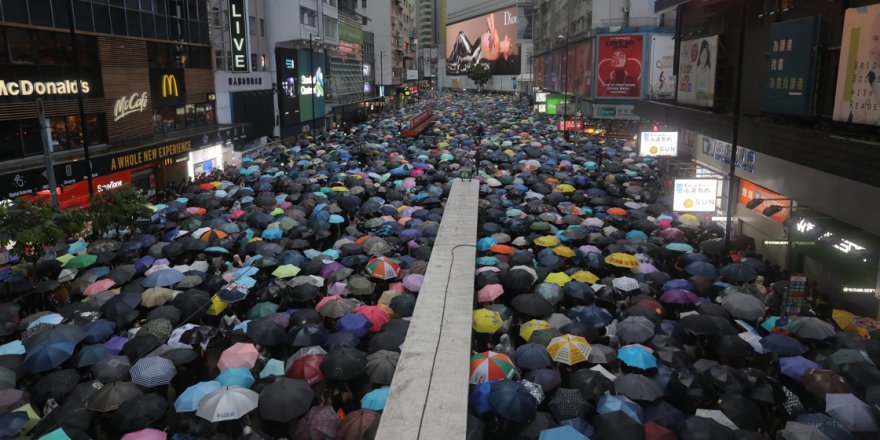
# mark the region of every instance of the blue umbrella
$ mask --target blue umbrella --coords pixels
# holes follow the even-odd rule
[[[478,384],[469,395],[468,400],[470,408],[478,415],[482,415],[493,410],[489,402],[489,397],[491,386],[491,382],[483,382]]]
[[[228,250],[224,248],[215,246],[212,246],[205,249],[205,252],[210,253],[216,253],[229,254]]]
[[[618,358],[628,366],[645,370],[656,367],[657,365],[656,358],[643,346],[634,344],[621,347],[618,351]]]
[[[82,368],[94,365],[107,356],[111,354],[111,350],[102,344],[94,344],[85,346],[79,350],[73,358],[75,368]]]
[[[239,386],[243,388],[249,388],[255,381],[250,371],[246,368],[226,368],[214,379],[223,386]]]
[[[116,326],[114,322],[103,319],[98,319],[98,320],[86,323],[83,327],[86,336],[83,342],[92,344],[101,342],[113,335]]]
[[[361,408],[377,411],[381,411],[384,409],[388,396],[390,390],[390,386],[385,386],[374,390],[364,395],[361,401]]]
[[[647,240],[648,238],[647,233],[646,235],[643,231],[637,230],[630,230],[626,235],[626,239],[629,240]]]
[[[15,412],[10,412],[0,415],[0,438],[9,438],[15,436],[27,423],[29,419],[28,414],[23,411],[13,411]]]
[[[821,369],[822,366],[802,356],[794,356],[790,357],[783,357],[779,358],[780,371],[786,376],[799,381],[801,377],[808,370],[814,368]]]
[[[798,356],[807,352],[807,348],[800,343],[797,339],[788,336],[772,333],[760,339],[760,343],[764,350],[782,356]]]
[[[684,290],[693,291],[694,285],[692,281],[685,279],[671,279],[664,283],[661,290],[664,292],[671,290],[679,289]]]
[[[174,269],[163,269],[155,272],[146,277],[142,282],[142,286],[149,288],[156,287],[165,287],[173,285],[183,280],[184,276],[182,273]]]
[[[688,263],[696,262],[698,261],[707,262],[709,261],[709,257],[704,254],[700,253],[691,253],[693,254],[688,254],[684,256],[684,260]]]
[[[552,364],[552,360],[545,346],[533,343],[528,343],[518,347],[513,355],[513,359],[515,363],[519,368],[533,370],[548,367]]]
[[[0,348],[0,355],[16,355],[25,354],[26,350],[21,340],[17,340],[4,344]]]
[[[795,421],[809,426],[813,426],[832,440],[854,440],[854,436],[848,431],[840,421],[825,414],[821,413],[811,413],[798,415]]]
[[[337,214],[334,214],[330,215],[327,221],[331,224],[341,224],[345,222],[345,218]]]
[[[487,251],[493,245],[497,244],[497,240],[492,237],[485,237],[478,240],[477,245],[477,250],[481,252]]]
[[[284,376],[285,374],[284,364],[281,360],[275,359],[269,359],[263,369],[260,371],[259,376],[262,379],[271,376]]]
[[[229,303],[233,303],[244,300],[247,297],[248,293],[243,286],[230,285],[220,291],[218,295],[221,300]]]
[[[589,440],[589,438],[584,435],[572,426],[568,425],[563,425],[555,428],[542,430],[540,433],[539,440]]]
[[[667,250],[678,252],[691,252],[694,250],[693,247],[686,243],[679,243],[675,242],[673,243],[669,243],[664,246]]]
[[[235,279],[240,278],[246,276],[251,276],[257,274],[260,269],[252,266],[246,266],[239,269],[234,272],[232,277]],[[249,263],[251,262],[249,259]]]
[[[364,314],[347,313],[335,321],[335,327],[337,331],[347,332],[351,333],[360,338],[366,335],[369,330],[373,325]]]
[[[536,414],[536,407],[534,399],[525,387],[518,382],[506,380],[490,382],[490,389],[489,402],[500,417],[516,422],[525,422],[534,418]]]
[[[574,428],[578,432],[584,436],[588,438],[592,436],[595,430],[593,426],[589,422],[582,418],[576,418],[560,421],[560,426],[570,426]]]
[[[621,395],[604,395],[598,400],[596,412],[599,414],[607,414],[616,411],[622,411],[637,422],[642,424],[642,410],[640,406],[626,397]]]
[[[85,271],[85,273],[94,275],[97,278],[101,278],[106,276],[111,273],[111,269],[107,266],[95,266]]]
[[[144,272],[151,267],[156,258],[146,255],[136,261],[134,266],[137,272]]]
[[[209,381],[205,382],[200,382],[187,388],[184,392],[179,395],[175,401],[174,405],[176,412],[192,412],[197,410],[199,403],[203,397],[215,391],[221,387],[220,383],[216,381]]]
[[[685,266],[684,270],[689,274],[697,276],[704,276],[708,278],[713,279],[718,276],[717,270],[714,265],[708,262],[704,261],[695,261]]]
[[[583,323],[596,329],[602,328],[610,324],[613,319],[610,313],[604,308],[596,306],[589,306],[579,309],[575,317],[575,321]]]
[[[64,320],[63,316],[57,313],[52,313],[50,314],[43,315],[34,320],[28,325],[28,329],[32,328],[40,324],[48,324],[55,325],[59,324]]]
[[[264,230],[261,234],[262,238],[267,240],[278,239],[282,237],[283,233],[282,229],[274,228],[269,228]]]
[[[769,316],[761,323],[761,327],[768,331],[768,332],[772,331],[775,326],[776,328],[778,321],[783,318],[779,316]],[[787,325],[780,327],[786,328],[789,326]]]
[[[66,338],[60,338],[47,341],[35,347],[28,352],[24,362],[25,367],[32,372],[40,372],[50,370],[55,368],[65,361],[70,358],[74,350],[76,343]]]
[[[485,257],[480,257],[476,259],[476,264],[482,266],[497,266],[500,262],[501,261],[497,258],[492,256],[483,256]]]

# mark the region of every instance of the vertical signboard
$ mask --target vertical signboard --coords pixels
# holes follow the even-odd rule
[[[592,89],[592,40],[587,40],[570,46],[568,50],[568,72],[567,77],[569,82],[567,87],[570,93],[578,96],[589,97]]]
[[[229,0],[228,6],[231,46],[232,72],[250,72],[250,58],[248,42],[249,35],[248,30],[247,0]]]
[[[544,60],[547,56],[545,54],[544,56],[536,57],[532,59],[533,79],[536,87],[546,87],[545,83],[544,72]]]
[[[670,99],[674,96],[675,84],[675,80],[673,71],[674,65],[674,58],[675,44],[673,36],[669,35],[651,35],[650,60],[651,60],[650,71],[650,86],[648,92],[648,97],[655,99]]]
[[[678,75],[676,77],[678,85],[677,101],[681,103],[709,107],[714,105],[715,76],[716,68],[718,41],[718,35],[682,41],[680,47]]]
[[[299,85],[298,76],[298,63],[296,51],[292,49],[280,48],[276,48],[276,66],[278,90],[277,89],[279,111],[281,122],[281,126],[286,127],[294,125],[300,121]]]
[[[299,121],[301,122],[313,120],[325,116],[324,54],[305,50],[297,50],[298,74],[297,81],[299,100]]]
[[[767,112],[806,117],[812,114],[814,72],[816,65],[819,19],[816,15],[799,19],[773,23],[771,33],[771,41],[769,45],[769,67],[768,82],[765,88],[764,108]]]
[[[833,116],[834,120],[867,125],[880,125],[880,77],[880,40],[877,35],[880,31],[880,3],[875,5],[846,9],[841,46]]]
[[[642,82],[642,75],[643,35],[637,34],[630,35],[602,35],[597,38],[597,73],[596,98],[637,98],[641,96]]]

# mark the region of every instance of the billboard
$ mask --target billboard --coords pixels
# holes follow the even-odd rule
[[[791,200],[778,193],[769,190],[744,179],[740,179],[740,186],[739,203],[744,206],[757,199],[762,199],[761,203],[751,209],[759,213],[763,213],[763,211],[771,206],[779,206],[783,208],[772,214],[769,218],[783,225],[790,215],[792,203]]]
[[[718,35],[681,41],[678,73],[676,77],[678,88],[677,102],[682,103],[710,107],[714,105],[715,78],[718,44]]]
[[[332,57],[361,62],[362,58],[363,30],[341,22],[338,24],[339,36],[339,41],[337,46],[329,51]]]
[[[656,132],[650,131],[648,132],[642,132],[640,138],[640,156],[677,156],[678,132]]]
[[[680,212],[710,212],[715,211],[719,180],[711,179],[675,179],[674,183],[673,206],[673,211]]]
[[[669,35],[651,35],[650,60],[651,60],[650,71],[650,84],[647,97],[655,99],[671,99],[674,95],[675,86],[674,67],[674,60],[675,44],[673,36]]]
[[[813,87],[818,45],[819,18],[814,16],[773,23],[771,30],[771,41],[769,45],[769,66],[768,81],[765,87],[764,106],[765,111],[775,113],[806,117],[812,115]]]
[[[520,65],[518,49],[517,32],[518,28],[516,7],[512,7],[456,23],[448,25],[446,29],[446,72],[450,75],[465,75],[468,68],[478,63],[487,65],[492,74],[500,74],[515,75],[520,74]]]
[[[277,93],[279,110],[281,122],[281,126],[286,127],[294,125],[300,121],[299,115],[300,111],[298,85],[299,83],[298,76],[298,69],[299,65],[296,50],[283,48],[276,48]]]
[[[592,40],[587,40],[570,46],[568,50],[568,70],[567,74],[568,82],[567,88],[570,93],[578,96],[587,97],[591,96],[592,84],[592,70],[593,65],[592,48],[593,44]]]
[[[533,80],[537,88],[546,87],[544,80],[544,59],[548,56],[544,55],[543,56],[532,58],[533,67]]]
[[[297,81],[299,100],[299,122],[310,121],[325,116],[325,86],[324,73],[325,69],[324,58],[324,54],[305,50],[297,50],[297,57],[298,64],[297,71]]]
[[[228,7],[231,44],[232,71],[237,73],[250,72],[250,52],[248,36],[248,27],[247,0],[229,0]]]
[[[880,49],[877,36],[880,31],[880,5],[876,5],[847,9],[845,15],[844,27],[842,37],[834,106],[833,119],[850,123],[873,125],[880,125],[880,82],[876,79],[880,71]]]
[[[596,98],[637,98],[641,96],[642,82],[642,63],[644,36],[639,34],[630,35],[602,35],[597,38],[597,73]]]

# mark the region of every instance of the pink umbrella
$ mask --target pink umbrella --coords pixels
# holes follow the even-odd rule
[[[361,306],[353,313],[364,315],[373,325],[369,331],[376,332],[381,330],[383,326],[389,322],[389,316],[378,306]]]
[[[326,296],[319,301],[315,307],[316,310],[320,310],[323,306],[330,302],[340,299],[343,295],[341,295],[335,294]]]
[[[406,289],[405,285],[399,282],[394,282],[389,285],[389,289],[387,290],[393,290],[402,294],[406,293]]]
[[[487,302],[491,302],[501,296],[504,292],[502,285],[498,284],[489,284],[484,287],[478,291],[477,296],[478,302],[482,303]]]
[[[237,219],[244,214],[245,214],[246,211],[240,209],[234,211],[230,214],[230,218],[233,219]]]
[[[585,245],[587,246],[582,246],[578,247],[578,251],[582,252],[584,254],[592,253],[596,253],[601,254],[602,252],[600,249],[595,246],[589,245]]]
[[[666,218],[656,222],[659,227],[664,230],[670,228],[672,223],[672,219],[666,219]]]
[[[164,432],[157,429],[150,428],[146,428],[139,431],[131,432],[123,436],[121,440],[166,440],[168,435]]]
[[[227,368],[253,368],[259,356],[257,349],[252,343],[237,343],[223,351],[217,365],[221,372]]]
[[[346,296],[350,294],[346,286],[346,283],[340,282],[336,282],[328,289],[327,293],[330,295]]]
[[[406,276],[403,280],[402,285],[408,290],[412,292],[419,292],[422,286],[424,280],[424,276],[420,274],[412,274]]]
[[[641,263],[640,266],[632,270],[636,273],[648,274],[649,273],[657,272],[658,270],[655,266],[649,263]]]
[[[672,227],[661,231],[660,236],[666,241],[677,241],[686,239],[686,234],[681,230],[677,228]]]
[[[415,187],[416,185],[416,180],[413,178],[409,177],[404,179],[401,185],[402,189],[410,189]]]
[[[111,279],[104,279],[95,282],[88,286],[82,293],[86,296],[92,296],[103,291],[108,290],[115,285],[115,281]]]

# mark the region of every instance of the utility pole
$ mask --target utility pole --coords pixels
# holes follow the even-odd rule
[[[731,154],[729,159],[728,186],[724,247],[725,251],[729,252],[730,248],[732,229],[733,212],[739,194],[736,190],[736,161],[738,145],[738,131],[740,120],[741,107],[744,49],[745,40],[746,6],[748,2],[742,1],[741,6],[739,43],[737,57],[737,72],[735,93],[733,123],[732,131]]]
[[[312,119],[310,125],[313,137],[315,134],[315,120],[317,116],[317,112],[315,106],[315,97],[317,89],[317,80],[316,75],[313,73],[316,72],[314,62],[313,34],[309,33],[309,37],[310,59],[310,72],[308,72],[310,76],[311,82],[311,95],[312,115]]]
[[[57,186],[55,178],[52,141],[50,124],[44,113],[44,109],[42,99],[38,99],[37,102],[38,117],[41,129],[43,148],[44,160],[46,171],[46,176],[48,181],[51,205],[56,208],[60,207],[57,192]]]

